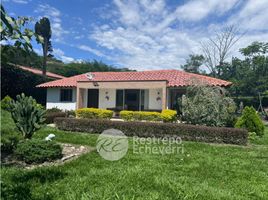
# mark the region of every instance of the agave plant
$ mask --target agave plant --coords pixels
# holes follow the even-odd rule
[[[44,110],[39,106],[37,106],[36,100],[31,97],[32,96],[27,97],[22,93],[21,95],[17,95],[16,100],[12,100],[10,104],[11,114],[13,120],[14,120],[15,124],[18,129],[22,134],[24,138],[29,139],[32,137],[35,132],[41,128],[45,120],[44,116],[45,114],[45,110]]]

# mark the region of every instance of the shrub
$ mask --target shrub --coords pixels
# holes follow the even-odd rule
[[[143,121],[141,120],[150,121],[160,121],[162,120],[161,115],[161,113],[157,112],[138,111],[128,111],[124,110],[120,112],[120,116],[123,120],[128,121]]]
[[[48,109],[46,110],[45,119],[46,117],[45,123],[49,124],[54,123],[54,119],[57,117],[65,117],[68,115],[60,109],[56,108],[58,107],[54,107],[50,109]]]
[[[17,145],[21,138],[21,137],[17,132],[9,130],[1,130],[1,152],[10,153],[11,153],[16,149]]]
[[[76,117],[81,118],[98,119],[108,119],[112,118],[113,114],[113,111],[109,110],[94,108],[82,108],[77,110],[76,111]]]
[[[119,114],[120,118],[121,118],[126,121],[132,121],[134,118],[133,119],[134,111],[130,111],[124,110],[122,112],[121,110]]]
[[[248,136],[246,129],[242,129],[219,127],[212,127],[192,125],[184,124],[170,123],[132,122],[125,122],[105,120],[87,119],[60,118],[55,118],[55,122],[58,128],[62,130],[71,131],[85,132],[92,133],[102,133],[104,130],[113,128],[118,129],[128,136],[151,137],[181,137],[182,140],[187,140],[207,142],[225,143],[234,144],[239,144],[246,145]]]
[[[65,112],[68,118],[69,117],[75,117],[76,115],[74,110],[66,110]]]
[[[10,104],[12,100],[12,98],[11,97],[7,95],[7,96],[4,97],[1,101],[1,109],[9,111],[10,109]]]
[[[53,113],[58,112],[62,112],[62,110],[56,107],[52,107],[54,108],[47,109],[46,112],[47,113]]]
[[[196,85],[187,88],[186,96],[183,96],[182,101],[182,120],[186,121],[187,123],[194,124],[212,126],[226,126],[234,115],[236,108],[234,101],[230,98],[226,96],[226,90],[222,88],[218,87],[205,86],[201,85]]]
[[[54,119],[58,117],[66,117],[67,114],[64,112],[46,112],[45,117],[46,118],[45,123],[49,124],[54,123]]]
[[[159,121],[163,120],[161,118],[161,114],[158,112],[154,112],[138,111],[134,111],[133,116],[134,121],[139,121],[143,120],[148,121]]]
[[[161,117],[164,122],[175,122],[177,119],[177,112],[174,110],[163,110],[161,113]]]
[[[242,115],[238,120],[235,125],[235,127],[240,128],[245,128],[250,132],[255,132],[258,136],[262,136],[264,133],[264,128],[265,128],[263,123],[256,111],[253,107],[250,107],[246,106],[243,111],[242,114]]]
[[[62,147],[54,141],[48,141],[37,139],[33,139],[29,140],[24,140],[18,143],[16,151],[15,149],[15,154],[18,159],[27,163],[42,163],[46,161],[52,161],[56,159],[58,159],[62,157]]]
[[[21,95],[17,95],[17,99],[16,101],[12,100],[10,108],[11,108],[11,114],[12,118],[14,121],[16,126],[25,138],[31,138],[34,133],[41,128],[42,122],[43,124],[45,120],[44,116],[46,111],[42,109],[37,106],[36,107],[36,102],[31,96],[27,97],[22,93]]]

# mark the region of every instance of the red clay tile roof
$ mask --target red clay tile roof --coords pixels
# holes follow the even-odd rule
[[[94,78],[90,81],[85,74],[83,74],[71,77],[53,81],[41,84],[36,87],[77,87],[77,81],[101,82],[109,81],[113,82],[118,81],[118,82],[123,81],[167,81],[167,86],[170,87],[183,86],[187,86],[191,85],[195,83],[199,83],[217,86],[228,86],[233,83],[226,81],[206,76],[202,75],[195,74],[177,70],[155,70],[151,71],[131,72],[91,72]]]
[[[38,75],[42,75],[42,70],[37,69],[29,67],[17,65],[16,66],[26,71],[28,71]],[[65,77],[64,76],[49,72],[46,72],[46,75],[51,78],[60,79],[67,78]]]

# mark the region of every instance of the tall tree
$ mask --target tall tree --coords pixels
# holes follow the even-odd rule
[[[182,65],[181,67],[184,71],[194,73],[201,73],[201,71],[200,66],[204,63],[205,59],[203,55],[195,55],[191,54],[190,53],[189,58],[186,59],[186,64]]]
[[[38,22],[36,22],[35,27],[35,33],[42,36],[43,37],[43,41],[41,42],[37,40],[38,43],[41,43],[43,52],[43,66],[42,71],[44,76],[46,76],[47,61],[47,57],[51,54],[48,54],[53,51],[51,41],[51,37],[52,33],[49,19],[45,17],[44,17]]]
[[[225,28],[215,33],[215,35],[216,36],[208,38],[206,41],[202,42],[201,41],[201,45],[204,57],[205,57],[206,65],[212,76],[217,77],[219,77],[222,71],[222,69],[226,60],[230,54],[232,48],[236,42],[240,39],[242,35],[239,36],[239,29],[232,25]]]

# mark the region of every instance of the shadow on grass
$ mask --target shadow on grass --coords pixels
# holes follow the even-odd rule
[[[33,191],[30,189],[36,187],[36,185],[41,184],[50,183],[58,180],[64,178],[67,174],[62,172],[58,169],[52,168],[41,168],[39,169],[35,169],[31,171],[23,170],[12,170],[5,174],[2,174],[1,189],[1,199],[10,199],[17,200],[15,199],[26,200],[44,199],[48,200],[53,199],[51,195],[47,193],[44,188],[43,193],[36,196],[33,195]]]

